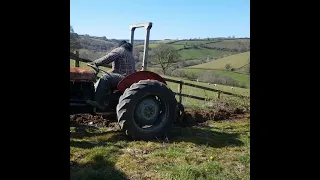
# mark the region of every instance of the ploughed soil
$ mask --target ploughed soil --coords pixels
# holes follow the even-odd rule
[[[230,111],[219,109],[221,110],[212,110],[204,109],[206,110],[196,109],[187,109],[182,119],[178,124],[185,125],[195,125],[203,123],[208,120],[220,121],[231,120],[240,120],[244,118],[250,118],[250,117],[249,113],[243,112],[243,111],[239,109],[235,109],[234,111]],[[111,127],[118,126],[116,116],[112,115],[107,116],[87,114],[77,114],[73,115],[70,115],[70,126],[79,126],[83,125],[96,127],[100,128],[101,127]]]

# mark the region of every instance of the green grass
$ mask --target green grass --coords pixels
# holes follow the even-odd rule
[[[168,43],[176,40],[162,40],[160,41],[155,42],[158,43]]]
[[[235,71],[236,72],[244,74],[250,74],[250,70],[249,72],[250,68],[250,64],[248,64],[240,68]]]
[[[250,97],[250,89],[241,88],[235,87],[234,86],[232,90],[230,86],[219,85],[215,86],[211,84],[199,82],[191,81],[185,79],[173,77],[165,76],[162,75],[162,77],[168,78],[176,80],[182,80],[189,83],[194,84],[219,90],[245,96]],[[207,98],[210,99],[217,99],[218,97],[218,93],[210,91],[184,85],[183,86],[182,93],[185,94],[190,95]],[[189,97],[183,97],[182,100],[182,104],[187,107],[194,106],[203,106],[204,102],[200,100],[188,98]],[[221,94],[220,97],[223,98],[231,98],[235,99],[240,103],[248,103],[248,101],[250,100],[241,98],[235,97],[236,98],[231,97],[228,95]],[[179,86],[177,83],[167,82],[169,88],[173,90],[175,92],[179,92]],[[175,97],[178,99],[178,96]]]
[[[206,44],[206,46],[210,47],[221,48],[235,49],[248,48],[250,44],[250,40],[246,40],[243,39],[239,40],[227,40],[211,43]]]
[[[214,70],[202,69],[184,68],[183,70],[188,74],[195,73],[193,74],[197,75],[204,72],[214,72],[219,75],[222,75],[229,76],[238,81],[239,83],[244,84],[249,88],[250,88],[250,75],[237,73],[229,71],[223,70]]]
[[[219,85],[215,86],[211,85],[213,84],[209,85],[208,83],[197,82],[179,78],[166,76],[161,76],[168,78],[178,80],[182,80],[185,82],[187,82],[207,87],[232,93],[246,96],[250,96],[250,89],[241,88],[235,87],[232,90],[230,86]],[[187,86],[183,86],[183,91],[181,91],[185,94],[202,97],[214,99],[218,97],[218,93]],[[198,100],[185,97],[183,97],[182,100],[184,105],[187,106],[196,106],[203,105],[203,101]],[[178,92],[179,85],[175,83],[167,82],[170,89],[171,88],[173,91]],[[80,67],[91,69],[92,69],[85,64],[87,63],[80,62]],[[74,60],[70,60],[70,67],[75,67],[75,62]],[[107,71],[111,70],[109,68],[101,67],[99,67],[106,71]],[[230,97],[227,95],[223,95],[222,93],[221,97]],[[101,77],[102,73],[100,72],[97,76]],[[242,101],[240,97],[238,101]]]
[[[223,55],[232,54],[231,52],[227,52],[219,50],[215,50],[203,48],[194,49],[194,48],[192,49],[187,49],[179,51],[180,56],[181,54],[182,59],[192,59],[207,58],[209,56],[210,58],[215,57],[221,56]]]
[[[213,86],[211,83],[210,85],[207,83],[192,81],[186,79],[174,77],[167,76],[161,75],[163,77],[172,79],[177,80],[182,80],[182,81],[198,85],[211,88],[228,92],[232,92],[232,93],[246,96],[250,96],[250,89],[235,87],[234,86],[232,90],[230,86],[221,85]],[[179,85],[177,84],[176,84],[177,86]],[[190,86],[185,86],[188,87]],[[192,88],[194,87],[189,87]]]
[[[195,68],[212,69],[225,69],[225,65],[230,63],[233,68],[239,68],[247,64],[248,64],[249,60],[250,52],[251,51],[247,52],[236,54],[219,59],[209,62],[189,67],[191,68]]]
[[[79,65],[81,68],[92,69],[91,67],[87,66],[87,63],[81,62],[80,61]],[[70,67],[75,67],[75,60],[70,60]]]
[[[170,44],[173,48],[178,49],[176,50],[186,47],[183,45],[180,45]],[[151,49],[156,47],[160,44],[158,43],[151,43],[153,44],[149,44],[149,46]],[[143,46],[145,45],[139,45],[135,47],[141,48],[145,47]],[[190,46],[185,46],[188,47]]]
[[[241,84],[247,85],[245,86],[248,88],[250,88],[250,75],[245,74],[237,73],[231,71],[221,70],[201,69],[197,69],[191,68],[185,67],[187,68],[179,69],[185,71],[186,74],[195,74],[196,76],[202,73],[207,72],[214,72],[218,75],[230,76],[231,77],[236,80]],[[161,68],[152,67],[148,69],[151,71],[161,71]]]
[[[109,129],[103,129],[97,130],[87,127],[70,127],[70,180],[119,179],[143,179],[166,180],[209,179],[226,179],[231,180],[235,179],[250,180],[250,119],[243,119],[236,121],[229,121],[221,122],[207,121],[206,126],[198,127],[175,127],[173,130],[173,137],[167,142],[147,141],[130,141],[123,133]],[[214,157],[211,160],[210,156]]]
[[[218,50],[209,49],[205,48],[197,47],[199,48],[193,48],[193,47],[190,49],[186,49],[178,51],[181,56],[182,59],[193,59],[206,58],[209,56],[210,58],[217,57],[224,55],[233,54],[233,52],[229,52]],[[183,48],[186,47],[191,47],[190,44],[186,45],[180,44],[170,44],[172,47],[178,50]],[[149,46],[151,49],[156,47],[160,44],[158,43],[151,43],[153,44],[149,44]],[[142,48],[143,46],[144,45],[139,45],[135,47],[138,48]],[[193,42],[196,46],[197,42],[195,41],[189,41],[187,42]],[[203,43],[207,41],[205,41],[198,41]]]
[[[180,41],[172,43],[174,44],[189,45],[200,45],[208,43],[215,42],[215,40],[208,40],[210,41],[206,40],[204,41],[190,40],[192,41],[188,40],[190,41]]]

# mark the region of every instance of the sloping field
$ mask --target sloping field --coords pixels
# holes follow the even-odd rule
[[[243,74],[250,74],[250,64],[248,64],[240,68],[235,71],[236,72]]]
[[[169,44],[174,48],[176,49],[180,49],[186,47],[188,46],[181,45],[177,45],[171,44],[173,45]],[[151,43],[153,44],[149,44],[149,46],[151,49],[156,47],[161,43]],[[136,46],[136,48],[142,48],[145,46],[143,45],[140,45]]]
[[[207,58],[209,55],[209,58],[216,57],[224,55],[231,54],[231,52],[227,52],[219,50],[208,49],[204,48],[195,48],[191,49],[186,49],[179,51],[179,52],[182,57],[182,59],[192,59]]]
[[[182,69],[188,74],[193,73],[193,74],[198,75],[205,72],[213,72],[219,75],[222,75],[229,76],[236,80],[240,83],[244,83],[247,87],[250,87],[250,76],[244,72],[246,70],[241,68],[243,73],[240,74],[240,72],[238,73],[233,72],[224,70],[216,70],[204,69],[200,69],[184,68],[186,69]]]
[[[241,50],[239,49],[244,49],[248,50],[250,47],[250,40],[226,40],[222,41],[209,43],[208,42],[205,46],[213,48],[223,48],[232,49],[236,49]]]
[[[234,68],[239,68],[249,63],[250,51],[242,53],[241,53],[229,56],[219,59],[206,63],[201,64],[189,67],[191,68],[195,68],[212,69],[225,69],[226,64],[231,64],[231,67]]]
[[[237,120],[216,122],[211,120],[193,127],[173,127],[173,137],[166,141],[133,141],[128,138],[114,125],[109,121],[105,120],[109,125],[103,128],[96,128],[91,126],[79,125],[76,120],[70,121],[70,141],[70,180],[103,179],[116,179],[121,180],[129,179],[140,180],[144,179],[163,180],[216,179],[226,179],[231,180],[235,179],[250,180],[250,117],[245,117]]]

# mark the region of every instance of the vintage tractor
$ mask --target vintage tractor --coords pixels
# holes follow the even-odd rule
[[[170,135],[171,129],[174,122],[179,118],[181,105],[177,101],[175,98],[175,93],[169,89],[165,80],[157,74],[146,70],[147,66],[149,39],[150,30],[152,26],[151,22],[144,24],[139,24],[131,25],[131,40],[132,46],[134,41],[134,29],[142,27],[146,28],[146,36],[144,46],[144,52],[142,66],[143,71],[139,71],[127,76],[117,85],[117,89],[114,89],[110,98],[107,112],[100,112],[90,105],[86,104],[86,100],[90,99],[94,99],[94,84],[97,79],[97,75],[101,71],[105,72],[99,68],[88,64],[93,70],[78,67],[70,68],[70,114],[81,113],[116,113],[118,122],[121,129],[129,136],[134,139],[141,140],[150,140],[156,138],[162,138]]]

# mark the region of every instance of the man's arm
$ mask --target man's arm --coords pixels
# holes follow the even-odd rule
[[[100,58],[95,60],[94,62],[97,66],[101,66],[106,65],[120,58],[121,56],[120,51],[119,53],[119,49],[116,48],[106,55]]]

